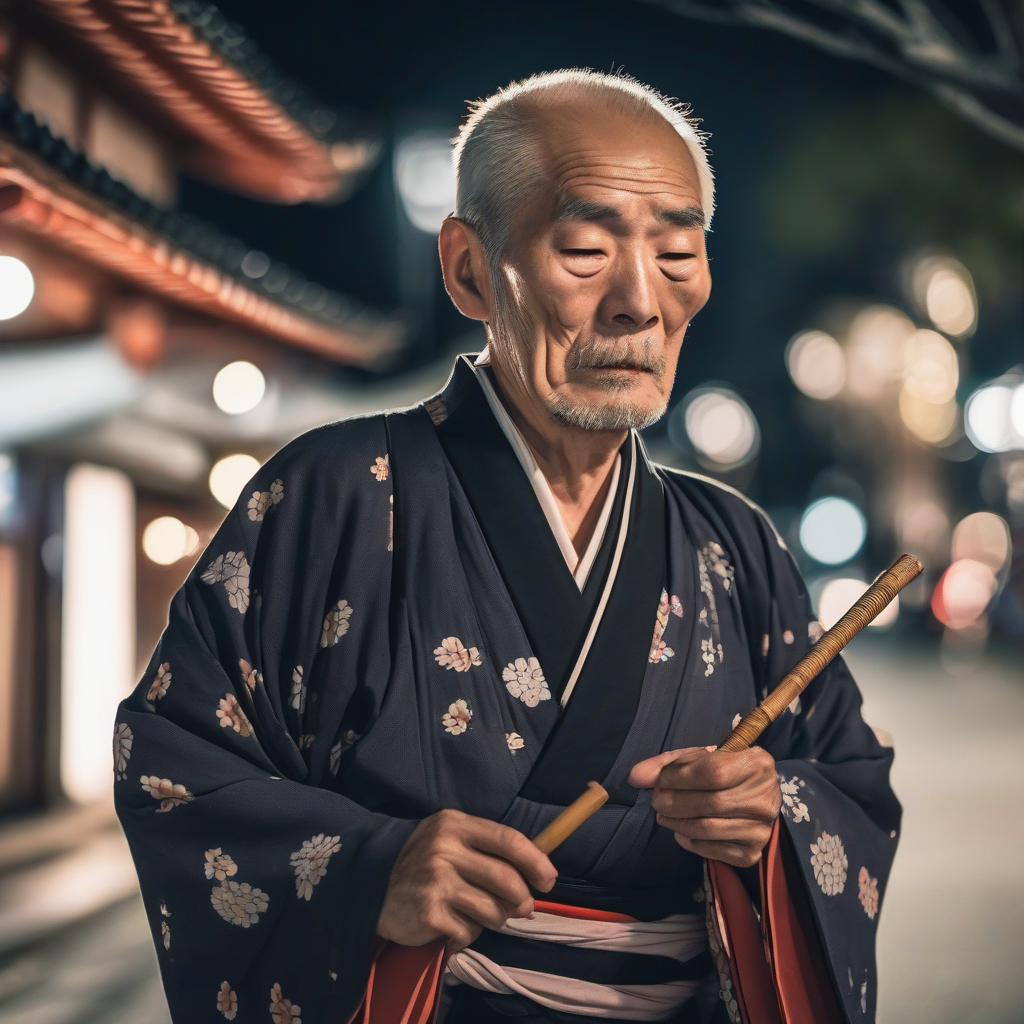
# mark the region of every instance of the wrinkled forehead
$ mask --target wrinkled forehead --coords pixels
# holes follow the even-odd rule
[[[635,108],[598,95],[566,100],[544,99],[531,103],[530,120],[538,157],[544,170],[545,206],[553,210],[578,195],[623,192],[646,196],[674,205],[701,204],[698,171],[685,141],[666,119],[649,107]]]

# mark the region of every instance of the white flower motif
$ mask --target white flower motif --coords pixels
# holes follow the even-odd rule
[[[507,745],[510,752],[514,755],[519,750],[524,748],[525,742],[522,736],[516,732],[505,733]]]
[[[458,672],[465,672],[474,666],[480,666],[483,657],[475,646],[467,649],[459,638],[453,636],[442,639],[441,645],[433,650],[436,662],[448,669],[453,669]]]
[[[877,878],[871,877],[866,866],[861,866],[858,877],[859,889],[858,897],[867,916],[873,920],[878,912],[879,902],[878,882]]]
[[[680,599],[677,595],[672,595],[670,599],[670,612],[680,618],[682,618],[684,614],[683,606]]]
[[[796,824],[802,821],[809,821],[809,812],[807,806],[799,797],[799,790],[805,787],[805,782],[795,776],[787,782],[785,776],[780,773],[778,777],[782,796],[781,812]]]
[[[527,659],[519,658],[506,666],[502,673],[502,677],[506,684],[506,688],[510,695],[521,700],[528,707],[536,707],[539,702],[551,699],[551,694],[539,662],[534,656]]]
[[[152,703],[165,696],[172,680],[172,676],[169,663],[161,663],[158,667],[156,674],[151,684],[147,694],[147,700]]]
[[[277,478],[270,486],[269,491],[254,491],[247,504],[247,515],[250,520],[256,522],[263,521],[268,510],[282,500],[284,495],[283,481]]]
[[[215,878],[219,881],[224,881],[227,877],[234,876],[237,872],[237,865],[229,855],[223,853],[220,847],[212,849],[205,850],[205,861],[204,868],[205,876],[209,881]]]
[[[161,928],[162,942],[165,950],[169,951],[171,942],[171,932],[169,926],[166,921],[161,921]]]
[[[234,1020],[236,1016],[238,1005],[236,993],[232,990],[228,981],[223,981],[217,995],[217,1009],[227,1020]]]
[[[290,856],[290,862],[295,871],[297,896],[307,901],[311,899],[313,889],[326,874],[327,865],[332,855],[341,849],[340,836],[326,836],[321,833],[303,842],[300,850],[293,852]]]
[[[800,715],[802,708],[802,702],[799,695],[793,699],[787,707],[790,712],[794,715]]]
[[[663,590],[659,601],[659,605],[656,614],[656,622],[649,655],[649,662],[653,664],[666,661],[674,656],[674,650],[668,646],[662,639],[667,624],[670,611],[670,604],[668,592]],[[679,605],[679,615],[681,616],[683,610]]]
[[[735,574],[734,569],[725,556],[724,550],[717,542],[711,541],[701,549],[710,570],[716,575],[726,592],[730,591]]]
[[[149,776],[143,775],[141,779],[142,788],[161,804],[156,813],[167,812],[174,807],[188,802],[194,799],[193,795],[183,784],[175,784],[168,779],[162,779],[155,775]]]
[[[458,735],[466,732],[473,713],[464,699],[460,699],[449,705],[448,712],[442,716],[442,722],[447,732],[453,735]]]
[[[340,599],[328,612],[324,619],[320,644],[322,648],[333,646],[349,631],[349,622],[354,610],[345,599]]]
[[[115,723],[113,735],[113,761],[116,779],[123,782],[127,777],[126,771],[127,764],[130,759],[133,742],[133,732],[126,723]]]
[[[251,736],[253,732],[252,726],[240,706],[236,697],[229,693],[219,700],[219,707],[215,714],[220,720],[221,727],[230,728],[244,738]]]
[[[742,715],[740,713],[736,713],[732,719],[731,728],[734,731],[742,719]]]
[[[220,917],[230,924],[246,928],[259,922],[259,915],[267,910],[269,903],[269,896],[258,888],[253,887],[248,883],[240,883],[233,881],[225,881],[211,891],[210,902]]]
[[[847,876],[848,861],[840,837],[831,835],[823,831],[816,843],[811,844],[810,849],[812,853],[811,862],[817,882],[823,893],[828,896],[837,895],[843,892]]]
[[[243,659],[239,659],[239,667],[243,681],[250,691],[254,691],[258,682],[262,684],[263,680],[262,673],[253,668],[247,660]]]
[[[163,917],[168,917],[172,916],[170,911],[167,908],[165,903],[160,903],[160,912]]]
[[[767,657],[770,645],[770,638],[768,633],[762,635],[761,642],[761,653],[762,657]]]
[[[389,473],[389,454],[382,457],[376,457],[374,464],[370,466],[370,471],[375,477],[378,482],[382,482],[388,479]]]
[[[709,637],[701,640],[701,656],[705,666],[704,676],[708,677],[714,673],[716,660],[716,646],[713,637]],[[717,645],[717,660],[721,661],[721,645]]]
[[[794,634],[791,630],[784,631],[782,636],[784,643],[788,645],[792,645],[795,639]]]
[[[292,678],[292,683],[290,695],[290,704],[293,709],[297,710],[300,714],[304,711],[306,699],[306,689],[303,676],[304,672],[303,668],[300,664],[293,669]]]
[[[342,736],[331,748],[329,752],[329,769],[332,775],[337,775],[342,755],[351,748],[359,737],[353,730],[349,729]]]
[[[270,1010],[273,1024],[301,1024],[301,1007],[284,998],[282,992],[280,984],[275,983],[271,991],[271,999]]]
[[[817,642],[824,633],[824,629],[821,623],[817,620],[813,620],[808,623],[808,637],[812,645]]]
[[[201,576],[202,581],[210,585],[222,582],[228,595],[230,605],[242,614],[246,612],[249,606],[250,593],[249,589],[250,567],[243,552],[228,551],[225,555],[219,555],[208,567]]]

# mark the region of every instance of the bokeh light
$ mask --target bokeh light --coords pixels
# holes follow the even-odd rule
[[[195,530],[174,516],[161,516],[149,522],[143,531],[142,542],[143,551],[150,560],[159,565],[170,565],[194,551],[199,544],[199,537]]]
[[[822,331],[811,330],[799,333],[789,342],[786,352],[786,363],[793,383],[806,395],[817,400],[826,400],[836,397],[841,391],[846,380],[846,356],[840,344],[830,335]]]
[[[34,278],[29,268],[23,261],[11,256],[0,256],[0,321],[10,319],[22,313],[31,303],[35,290]]]
[[[456,183],[451,142],[446,135],[424,134],[403,139],[396,147],[394,162],[394,176],[405,213],[414,226],[424,232],[437,234],[444,220],[455,209]]]
[[[239,415],[254,409],[263,398],[266,388],[266,380],[259,368],[249,361],[239,360],[226,365],[215,375],[212,391],[214,402],[223,412],[233,415]]]
[[[955,630],[963,629],[974,625],[984,614],[998,587],[996,576],[990,567],[974,559],[964,558],[952,563],[940,579],[932,595],[931,608],[936,618],[945,625]]]
[[[983,452],[1002,452],[1014,446],[1015,432],[1010,416],[1014,392],[1010,387],[1000,384],[992,384],[980,388],[971,395],[965,406],[965,429],[972,443]]]
[[[831,629],[863,594],[868,588],[868,583],[858,578],[838,578],[828,582],[822,590],[818,600],[817,612],[819,620],[825,629]],[[899,611],[899,597],[897,596],[868,626],[875,629],[884,629],[890,626],[896,621]]]
[[[252,455],[237,453],[224,457],[216,462],[209,474],[209,488],[214,498],[224,507],[230,509],[238,499],[247,483],[259,468],[260,463]]]
[[[905,343],[915,332],[915,325],[902,311],[888,305],[871,305],[862,310],[851,323],[847,337],[848,353],[848,380],[850,391],[860,400],[875,400],[892,384],[902,376],[905,363]]]
[[[1018,437],[1024,439],[1024,382],[1015,388],[1012,394],[1009,412],[1011,429]]]
[[[998,515],[984,511],[971,514],[962,519],[954,531],[951,546],[951,557],[953,561],[968,559],[982,563],[997,574],[1002,570],[1011,553],[1011,536],[1008,524]]]
[[[958,407],[952,399],[942,404],[936,404],[914,395],[905,385],[900,392],[898,406],[901,419],[908,430],[921,441],[930,444],[938,444],[950,437],[958,423]]]
[[[732,391],[722,388],[705,388],[692,391],[683,402],[686,434],[697,453],[721,468],[736,467],[750,460],[757,452],[759,444],[759,431],[753,414],[744,401]]]
[[[959,367],[957,353],[946,338],[934,331],[921,330],[914,333],[905,343],[905,388],[914,396],[939,405],[949,402],[954,398],[959,382]]]
[[[867,522],[861,510],[849,500],[836,496],[826,496],[812,503],[804,512],[800,522],[799,535],[801,546],[810,557],[823,564],[838,565],[847,562],[859,552],[865,541],[867,533]]]
[[[927,256],[918,261],[914,269],[912,282],[915,297],[920,307],[938,329],[951,336],[962,337],[972,332],[977,321],[977,302],[972,277],[964,265],[951,257],[941,256]]]
[[[949,551],[950,521],[948,515],[935,501],[924,499],[908,504],[899,510],[897,525],[901,549],[915,554],[927,563],[945,562]]]

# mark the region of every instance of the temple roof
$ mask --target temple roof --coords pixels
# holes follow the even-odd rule
[[[54,27],[78,49],[88,49],[92,65],[121,87],[123,95],[181,141],[179,156],[182,167],[223,186],[255,198],[288,203],[329,199],[345,191],[351,179],[375,159],[377,145],[352,115],[330,108],[276,69],[240,27],[228,21],[214,5],[195,0],[22,0],[20,18],[46,22],[50,38]]]
[[[0,94],[0,220],[41,236],[153,294],[182,305],[233,321],[285,342],[351,365],[379,365],[400,346],[410,327],[403,318],[384,316],[322,286],[189,214],[160,209],[99,168],[20,107],[10,94]]]

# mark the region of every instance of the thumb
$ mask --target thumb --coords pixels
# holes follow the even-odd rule
[[[629,778],[629,785],[639,789],[652,788],[657,785],[662,769],[667,765],[680,760],[691,760],[693,756],[707,751],[707,747],[690,747],[666,751],[638,763],[632,768]]]

